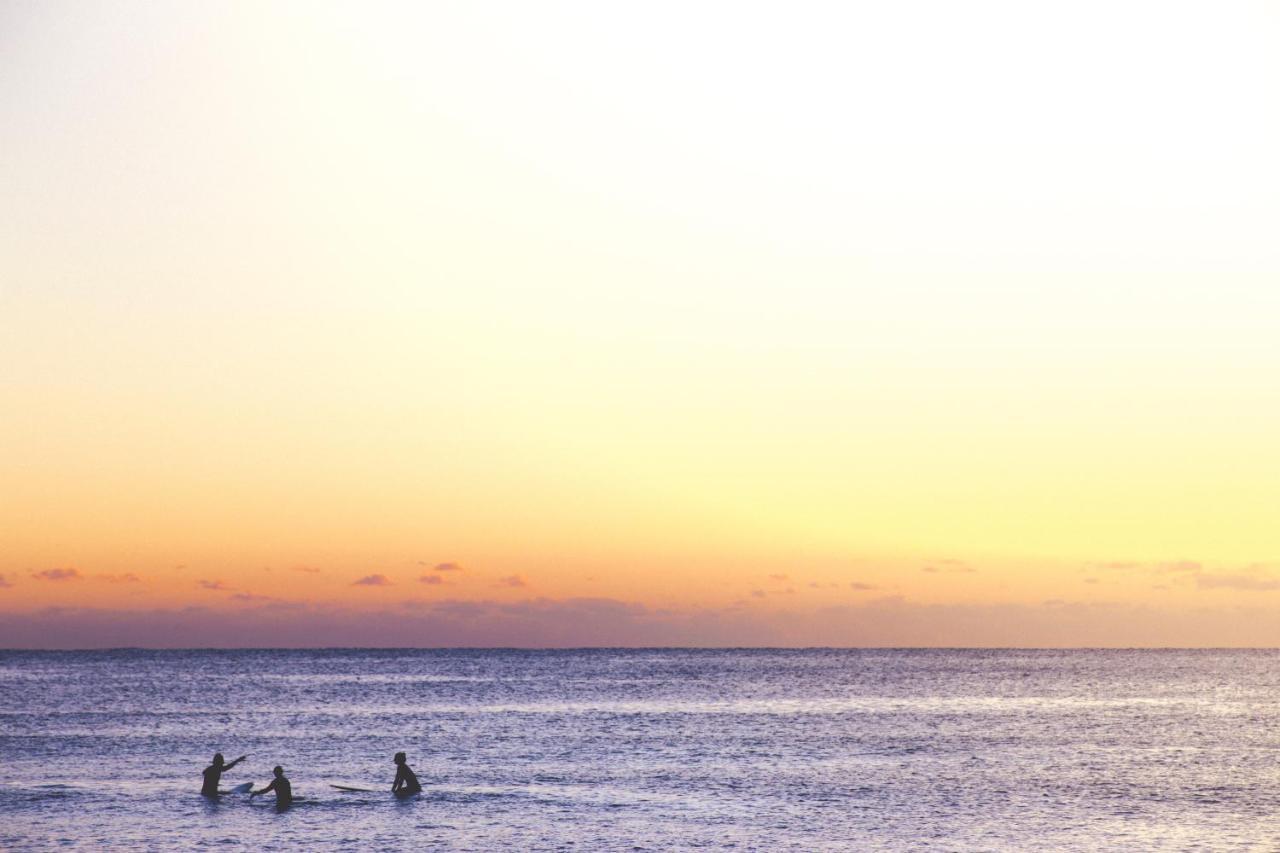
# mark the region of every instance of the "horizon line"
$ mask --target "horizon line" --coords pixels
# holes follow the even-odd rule
[[[759,652],[854,651],[980,651],[984,652],[1139,651],[1280,651],[1280,646],[1245,646],[1223,645],[1187,646],[961,646],[938,645],[780,646],[705,645],[693,646],[666,645],[610,646],[488,646],[459,645],[455,646],[197,646],[187,647],[167,646],[57,647],[0,647],[0,654],[13,653],[200,652],[280,652],[303,651],[418,652],[527,652],[531,653],[681,651],[725,652],[730,651]]]

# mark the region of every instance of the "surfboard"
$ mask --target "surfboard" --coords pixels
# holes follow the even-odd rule
[[[348,792],[379,793],[377,790],[371,789],[333,784],[329,786],[340,791]]]
[[[252,790],[253,782],[248,782],[236,786],[230,789],[218,791],[221,794],[241,794],[248,793]]]

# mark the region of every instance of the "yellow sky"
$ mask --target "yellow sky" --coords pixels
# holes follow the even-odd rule
[[[250,608],[268,600],[378,608],[410,602],[609,598],[655,608],[807,612],[890,599],[922,606],[1044,606],[1044,601],[1168,609],[1279,607],[1280,376],[1280,227],[1280,15],[1271,3],[684,4],[8,4],[0,23],[0,614],[49,608]]]

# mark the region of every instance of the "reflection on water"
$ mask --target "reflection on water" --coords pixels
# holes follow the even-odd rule
[[[755,651],[393,652],[383,651],[0,653],[0,848],[148,849],[201,846],[388,849],[665,849],[694,847],[781,850],[1275,849],[1280,831],[1272,814],[1279,797],[1280,654],[1272,652]],[[214,750],[251,757],[224,777],[223,786],[266,782],[275,763],[284,764],[300,802],[278,815],[269,800],[230,796],[212,804],[197,795],[200,773]],[[404,748],[427,790],[403,803],[389,796],[393,753]],[[377,789],[375,793],[339,792],[332,783]]]

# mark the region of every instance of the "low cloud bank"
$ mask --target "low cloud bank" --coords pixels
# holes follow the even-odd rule
[[[485,647],[681,646],[1018,647],[1280,646],[1280,621],[1274,608],[1232,608],[1185,610],[1051,601],[1040,605],[922,605],[891,598],[854,606],[783,610],[743,607],[666,610],[608,598],[537,598],[515,603],[488,601],[410,601],[376,610],[275,601],[249,607],[130,610],[58,608],[0,614],[0,648],[221,647]]]
[[[66,581],[83,580],[83,575],[75,568],[54,568],[32,573],[32,577],[38,580],[51,581],[55,582]]]

